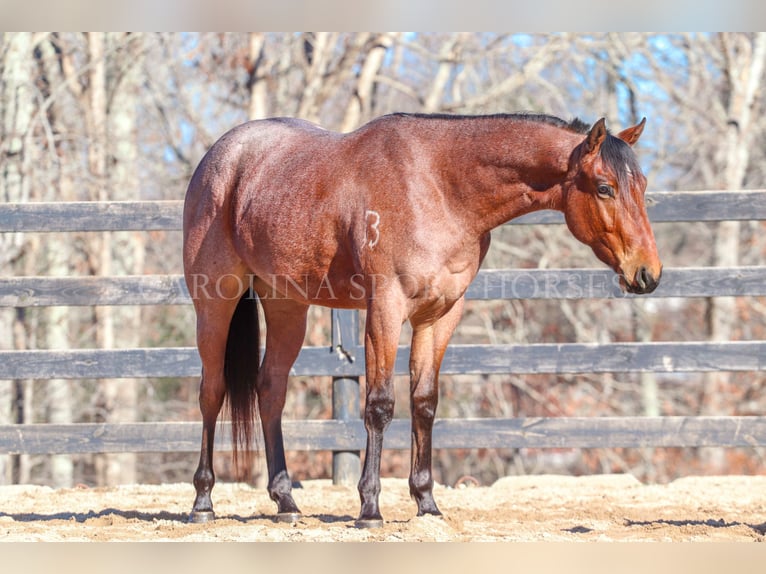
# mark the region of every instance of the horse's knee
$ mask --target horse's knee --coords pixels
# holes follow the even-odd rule
[[[420,420],[434,420],[438,404],[437,397],[428,395],[429,396],[413,396],[411,399],[411,408],[413,417]]]
[[[433,376],[427,377],[421,376],[414,380],[417,382],[412,383],[410,401],[413,419],[418,420],[432,421],[435,416],[438,404],[438,390]]]
[[[365,422],[367,426],[379,430],[385,428],[393,418],[394,410],[394,398],[392,394],[386,393],[372,393],[368,395],[365,407]]]

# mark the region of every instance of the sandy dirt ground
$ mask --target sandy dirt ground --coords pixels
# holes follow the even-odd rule
[[[456,488],[437,485],[434,494],[445,518],[415,517],[415,503],[409,498],[406,479],[387,478],[382,480],[381,510],[387,523],[381,528],[364,530],[353,525],[360,505],[355,487],[334,486],[329,480],[305,481],[293,493],[305,515],[295,524],[275,523],[273,517],[275,506],[264,491],[244,484],[217,484],[213,492],[217,521],[203,525],[186,523],[194,492],[190,484],[136,485],[113,488],[79,488],[56,490],[46,487],[26,485],[0,487],[0,541],[466,541],[763,541],[766,534],[766,476],[688,477],[663,485],[644,485],[629,475],[582,477],[550,476],[506,477],[489,486],[462,485]]]

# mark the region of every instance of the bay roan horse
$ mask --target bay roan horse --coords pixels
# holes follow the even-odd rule
[[[197,494],[189,520],[200,523],[212,519],[213,451],[216,420],[226,398],[230,407],[235,462],[238,448],[248,453],[253,425],[260,415],[268,470],[268,491],[282,520],[296,520],[301,514],[293,498],[285,458],[281,423],[289,372],[304,340],[308,306],[314,304],[337,308],[365,309],[366,404],[363,418],[367,434],[366,452],[359,486],[362,507],[356,525],[369,527],[382,525],[379,503],[382,438],[394,412],[393,369],[402,325],[409,319],[413,330],[410,356],[412,434],[410,488],[420,514],[441,514],[432,496],[431,435],[437,405],[440,362],[463,309],[464,295],[489,248],[490,230],[520,215],[545,208],[563,211],[569,230],[619,275],[621,288],[633,293],[650,293],[658,284],[662,268],[644,205],[646,182],[632,148],[642,133],[645,121],[612,136],[601,119],[589,128],[579,120],[569,123],[547,115],[460,116],[396,114],[376,119],[349,134],[332,133],[305,121],[283,118],[249,122],[229,131],[204,155],[192,178],[185,198],[183,248],[185,276],[197,314],[197,343],[203,366],[199,399],[203,421],[200,462],[193,479]],[[259,352],[257,301],[261,301],[267,328],[263,362]]]

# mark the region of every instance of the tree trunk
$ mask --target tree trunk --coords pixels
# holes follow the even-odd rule
[[[372,108],[372,98],[377,75],[383,63],[386,52],[393,45],[394,34],[380,34],[371,39],[369,48],[358,76],[356,86],[353,97],[349,101],[341,128],[343,132],[351,131],[359,126],[361,122],[370,119],[370,112]]]
[[[89,163],[94,186],[91,196],[101,201],[124,199],[134,193],[135,187],[126,175],[128,167],[121,164],[119,155],[132,146],[131,139],[124,140],[126,132],[132,132],[134,119],[125,113],[120,88],[112,96],[112,115],[108,114],[107,101],[107,62],[106,55],[107,35],[103,33],[89,33],[88,41],[91,66],[89,99],[91,139],[89,151]],[[107,379],[100,381],[97,402],[100,420],[108,423],[131,422],[135,417],[136,388],[134,382]],[[112,307],[98,307],[96,311],[97,337],[100,348],[109,349],[125,344],[137,334],[139,319]],[[126,260],[135,257],[130,240],[124,232],[106,232],[101,235],[101,241],[97,248],[99,254],[97,273],[102,276],[112,276],[125,268]],[[96,460],[97,484],[110,485],[136,482],[135,454],[131,453],[97,455]],[[107,159],[111,156],[116,161],[107,168]],[[115,333],[115,323],[119,324],[119,338]],[[115,259],[114,253],[124,254]],[[132,165],[135,170],[135,160]]]
[[[254,32],[249,35],[250,59],[250,65],[251,67],[249,85],[250,91],[250,98],[248,110],[248,118],[251,120],[266,118],[268,116],[267,79],[263,74],[263,67],[265,51],[265,34],[261,32]]]
[[[140,54],[136,48],[137,41],[129,36],[119,33],[97,41],[99,47],[103,47],[106,39],[111,46],[120,44],[125,51],[133,56],[117,62],[109,77],[112,82],[108,115],[100,99],[92,99],[94,112],[99,114],[104,123],[105,144],[101,150],[105,157],[94,158],[94,166],[100,168],[106,156],[110,159],[109,171],[103,172],[104,190],[101,197],[111,201],[140,199],[138,179],[138,155],[136,131],[136,103],[140,84],[138,76]],[[104,234],[101,250],[101,275],[143,274],[144,265],[144,238],[139,232],[113,232]],[[102,347],[107,348],[134,348],[140,346],[141,312],[139,307],[101,308]],[[136,420],[138,385],[137,380],[110,379],[101,381],[99,400],[103,418],[110,423],[128,423]],[[103,454],[98,460],[97,471],[100,483],[108,485],[137,483],[136,455],[132,453]],[[98,58],[98,50],[91,55]],[[101,85],[94,96],[101,92]]]
[[[2,35],[0,46],[4,53],[0,86],[2,90],[2,104],[0,108],[0,151],[4,157],[0,174],[0,200],[7,202],[22,202],[28,199],[29,189],[25,165],[29,160],[24,145],[24,138],[28,131],[33,113],[32,78],[32,59],[33,37],[31,33],[8,33]],[[17,388],[22,382],[0,380],[0,424],[10,424],[15,422],[14,409]],[[0,234],[0,262],[6,270],[14,260],[23,255],[22,234]],[[18,335],[17,312],[13,309],[2,309],[0,313],[0,333],[4,333],[0,347],[5,348],[19,347],[18,336],[9,336],[12,332]],[[12,458],[7,455],[0,455],[0,484],[10,484],[12,477]]]
[[[298,117],[315,122],[319,121],[320,113],[322,88],[327,79],[327,74],[330,66],[330,62],[337,38],[337,33],[319,32],[305,40],[305,52],[308,63],[305,84],[298,108]]]
[[[71,381],[63,379],[50,379],[43,382],[45,391],[41,394],[45,409],[45,422],[56,424],[73,423],[73,386]],[[43,333],[43,346],[48,349],[70,349],[70,331],[71,309],[61,306],[54,306],[44,309],[40,316],[39,332]],[[52,97],[52,90],[65,84],[67,80],[61,72],[60,56],[52,41],[46,38],[38,44],[36,56],[41,75],[45,79],[42,97],[47,99]],[[47,275],[56,276],[71,275],[71,241],[68,237],[66,241],[46,242],[46,249],[41,258]],[[47,201],[72,201],[76,199],[74,183],[70,173],[59,164],[54,166],[49,176],[55,183],[52,189],[48,189],[38,198]],[[47,458],[51,485],[59,489],[73,486],[74,465],[72,455],[52,455]],[[68,128],[62,119],[68,116],[66,109],[54,98],[47,110],[46,119],[51,132],[66,133]],[[57,149],[57,157],[63,158],[65,151]]]
[[[432,83],[424,100],[423,111],[427,113],[432,113],[439,110],[444,100],[445,91],[456,65],[460,60],[460,46],[467,34],[461,32],[461,34],[449,37],[444,43],[439,54],[439,64]]]
[[[766,33],[759,33],[752,44],[745,34],[721,34],[721,43],[729,84],[728,116],[726,130],[726,151],[723,186],[728,190],[740,190],[745,184],[746,171],[749,163],[752,143],[752,110],[762,81],[764,65],[766,58]],[[728,341],[732,339],[737,321],[736,299],[728,296],[710,299],[709,310],[710,341]],[[733,267],[739,264],[740,223],[736,220],[718,223],[713,251],[714,266]],[[730,373],[718,372],[706,375],[702,414],[711,415],[736,414],[722,411],[727,403],[726,396],[731,377]],[[713,467],[710,471],[722,471],[725,462],[721,448],[708,453],[706,463]]]

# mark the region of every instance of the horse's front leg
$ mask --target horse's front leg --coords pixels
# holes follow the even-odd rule
[[[441,515],[433,497],[432,456],[432,429],[438,402],[438,381],[440,364],[450,338],[462,314],[463,302],[462,297],[436,322],[425,324],[414,322],[410,366],[411,379],[410,388],[410,405],[412,421],[411,470],[409,481],[410,493],[417,503],[419,517],[426,514]]]
[[[366,399],[364,419],[367,436],[365,460],[358,487],[361,501],[361,510],[356,526],[367,528],[380,527],[384,523],[379,509],[380,479],[380,467],[384,432],[393,418],[394,408],[393,376],[397,347],[402,324],[402,316],[397,305],[381,297],[369,301],[366,323],[365,350],[366,366]]]
[[[305,335],[308,306],[286,299],[268,299],[264,297],[261,301],[267,325],[267,333],[264,360],[258,375],[257,383],[259,414],[261,419],[268,471],[268,491],[271,498],[277,505],[277,520],[284,522],[296,522],[300,517],[301,513],[292,496],[292,484],[286,465],[282,428],[282,414],[285,404],[289,372],[300,350]]]

